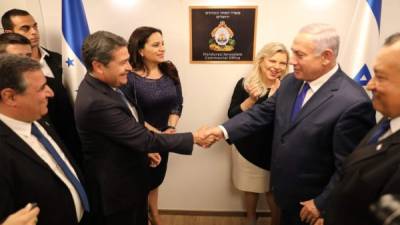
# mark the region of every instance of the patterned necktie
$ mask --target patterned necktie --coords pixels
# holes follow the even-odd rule
[[[376,144],[381,136],[387,132],[389,130],[390,126],[390,121],[389,119],[385,119],[380,123],[378,127],[375,131],[371,136],[367,144]]]
[[[137,109],[132,106],[132,105],[128,100],[125,95],[120,89],[119,89],[114,90],[118,93],[124,102],[126,106],[129,110],[136,121],[139,121],[139,118],[138,114]]]
[[[45,148],[53,158],[64,173],[65,175],[72,184],[78,193],[85,211],[89,212],[90,210],[88,199],[85,191],[83,187],[78,179],[72,172],[64,161],[61,157],[57,152],[53,146],[49,141],[40,131],[37,126],[33,123],[32,124],[32,128],[31,132]]]
[[[297,96],[292,110],[291,117],[291,122],[293,122],[296,118],[302,107],[306,94],[310,87],[308,83],[306,81],[303,86],[301,91],[300,92]]]
[[[129,106],[130,104],[125,95],[120,89],[115,89],[115,90],[120,96],[128,108],[129,108]]]

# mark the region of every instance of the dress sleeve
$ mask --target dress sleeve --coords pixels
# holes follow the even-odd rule
[[[242,110],[240,107],[241,103],[249,96],[247,92],[245,90],[243,86],[243,78],[241,78],[237,83],[236,85],[232,96],[230,105],[228,111],[228,117],[231,118],[236,115],[242,112]]]
[[[175,84],[177,96],[176,97],[176,103],[175,107],[173,107],[170,114],[177,114],[175,115],[181,116],[182,111],[183,107],[183,99],[181,83],[179,81],[179,84]]]

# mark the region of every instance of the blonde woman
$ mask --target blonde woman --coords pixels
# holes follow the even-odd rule
[[[278,225],[280,214],[279,210],[275,203],[272,195],[269,191],[269,177],[271,144],[272,140],[265,137],[273,137],[267,133],[272,133],[273,126],[271,126],[257,133],[234,143],[233,154],[232,158],[233,162],[233,182],[235,187],[239,190],[244,192],[244,200],[248,225],[255,225],[257,220],[256,215],[256,207],[260,193],[266,193],[266,197],[271,213],[271,225]],[[252,70],[248,73],[246,77],[242,78],[237,82],[231,101],[228,113],[229,118],[249,109],[253,106],[267,99],[268,97],[273,95],[280,85],[280,79],[287,73],[288,67],[289,54],[284,44],[273,42],[264,46],[257,54]]]

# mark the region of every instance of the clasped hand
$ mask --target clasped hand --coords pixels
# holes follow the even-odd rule
[[[209,128],[205,126],[202,127],[194,132],[193,131],[194,143],[204,148],[209,148],[211,145],[220,140],[224,137],[221,129],[218,127]]]

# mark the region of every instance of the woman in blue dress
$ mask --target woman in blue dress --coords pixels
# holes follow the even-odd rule
[[[151,27],[138,27],[131,35],[129,39],[128,48],[130,55],[130,63],[134,71],[128,77],[128,85],[131,86],[134,93],[129,93],[134,97],[136,102],[142,110],[146,128],[154,132],[161,133],[174,133],[182,111],[183,100],[181,86],[177,70],[173,63],[164,59],[165,51],[163,38],[161,30]],[[148,195],[150,214],[150,222],[154,225],[162,225],[158,211],[158,186],[163,182],[166,171],[168,159],[168,152],[160,153],[161,157],[161,164],[154,168],[150,168],[149,177],[149,197]]]

